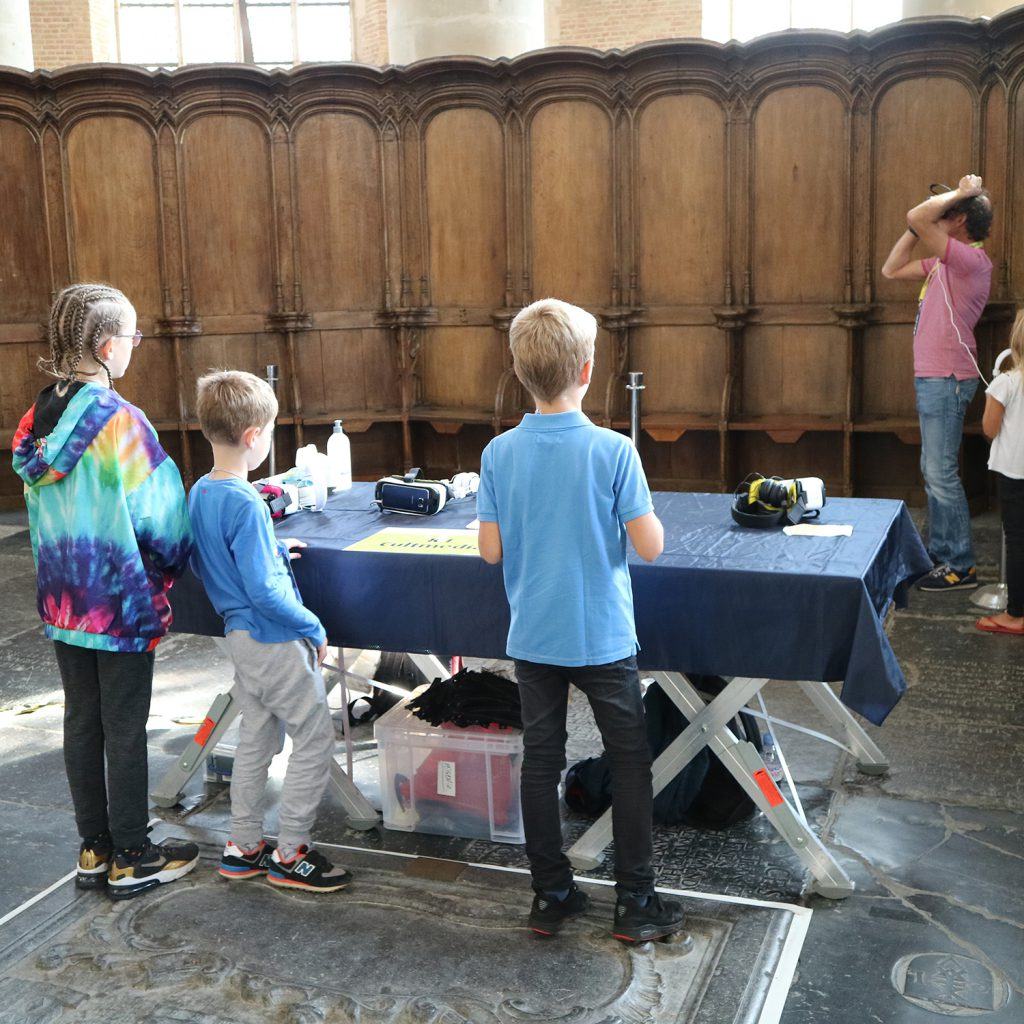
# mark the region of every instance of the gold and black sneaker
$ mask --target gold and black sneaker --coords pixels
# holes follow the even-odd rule
[[[109,871],[113,857],[113,843],[108,831],[95,836],[83,839],[80,847],[75,884],[77,889],[90,890],[99,889],[106,886]]]
[[[160,885],[175,881],[190,872],[196,865],[199,855],[198,847],[194,843],[173,839],[154,844],[147,839],[141,847],[133,850],[117,850],[111,865],[108,880],[108,892],[111,898],[117,900],[130,899]]]

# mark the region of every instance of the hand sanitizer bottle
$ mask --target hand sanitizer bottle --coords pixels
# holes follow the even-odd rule
[[[351,452],[349,439],[344,433],[341,419],[335,421],[333,432],[327,443],[328,479],[330,486],[335,490],[343,491],[351,488],[352,484]]]

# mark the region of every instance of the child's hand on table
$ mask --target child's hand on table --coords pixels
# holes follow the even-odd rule
[[[294,538],[289,538],[282,541],[289,552],[289,556],[290,560],[296,560],[302,557],[297,549],[303,549],[308,547],[307,543]]]

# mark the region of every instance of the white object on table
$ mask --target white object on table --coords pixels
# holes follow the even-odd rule
[[[853,529],[852,525],[801,523],[784,527],[783,532],[788,536],[827,537],[852,537]]]

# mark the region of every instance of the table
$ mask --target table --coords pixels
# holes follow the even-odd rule
[[[902,501],[833,499],[824,507],[820,522],[853,525],[850,538],[788,538],[780,532],[738,528],[730,519],[730,495],[656,493],[655,509],[665,526],[665,552],[653,565],[630,559],[642,669],[648,670],[693,723],[654,763],[655,786],[668,780],[705,744],[719,756],[809,868],[822,895],[841,896],[852,892],[852,883],[771,780],[755,748],[737,740],[724,725],[771,679],[793,680],[845,735],[864,771],[885,771],[885,758],[848,709],[880,725],[905,691],[905,680],[884,631],[883,619],[892,602],[904,605],[911,582],[932,565]],[[372,504],[372,484],[355,484],[351,490],[332,497],[325,512],[294,515],[278,526],[279,532],[310,544],[293,567],[306,604],[323,620],[331,644],[341,647],[494,658],[504,658],[509,615],[500,568],[473,557],[345,550],[384,527],[463,529],[476,515],[474,500],[456,503],[430,519],[380,514]],[[197,580],[189,574],[171,591],[175,631],[221,636],[222,625]],[[610,836],[610,816],[606,815],[569,852],[577,867],[594,867]],[[732,677],[728,686],[707,705],[685,673]],[[843,682],[838,700],[824,682]]]

